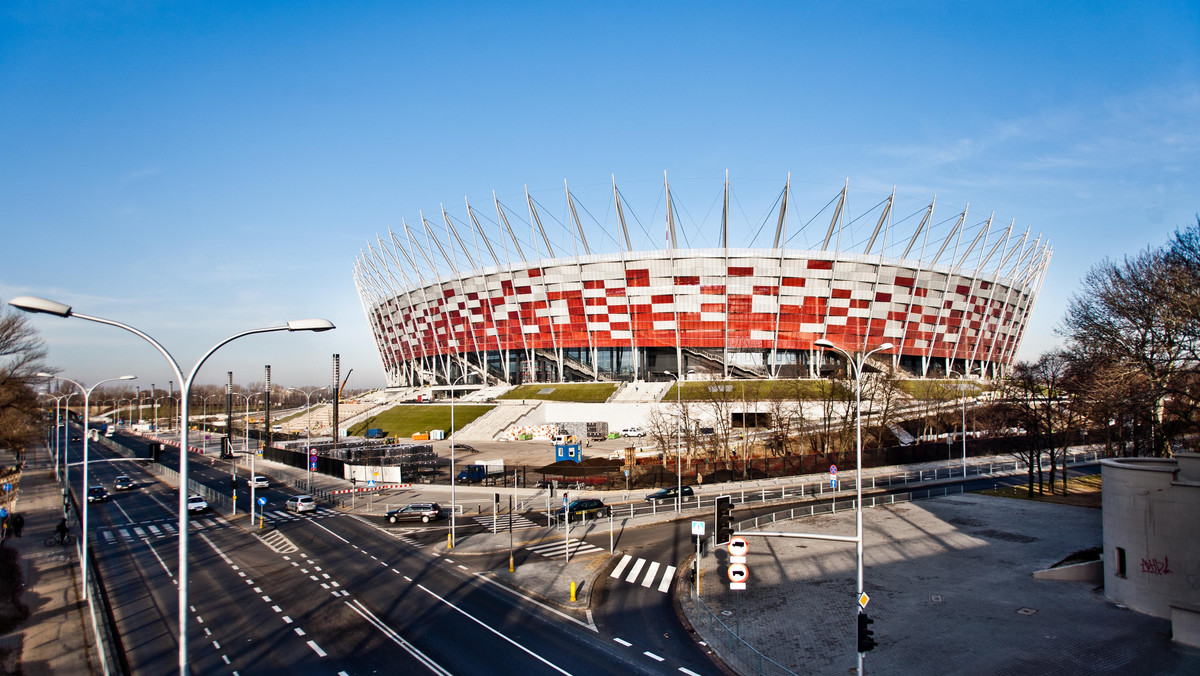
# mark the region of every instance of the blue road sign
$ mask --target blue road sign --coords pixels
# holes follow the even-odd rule
[[[0,518],[6,518],[8,514],[8,510],[4,508],[0,508]]]
[[[12,488],[12,484],[7,482],[3,484],[3,490],[7,492],[11,490]]]
[[[259,497],[257,500],[258,504],[263,506],[267,503],[267,499],[264,497]]]
[[[375,486],[375,482],[374,480],[370,480],[366,483],[369,488],[373,488]]]

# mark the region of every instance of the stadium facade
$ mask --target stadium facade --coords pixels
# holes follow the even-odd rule
[[[896,348],[875,358],[874,367],[900,369],[919,377],[959,372],[997,376],[1013,363],[1053,251],[1046,242],[1008,226],[993,226],[993,216],[969,226],[967,208],[946,218],[935,235],[934,202],[893,224],[895,192],[856,218],[846,217],[847,185],[821,212],[831,212],[827,229],[822,218],[813,245],[800,249],[788,248],[790,180],[770,210],[776,233],[771,248],[729,247],[729,184],[726,178],[718,247],[677,248],[677,210],[664,180],[666,249],[634,250],[625,213],[631,209],[614,182],[610,207],[615,252],[593,252],[574,197],[566,189],[563,232],[568,234],[572,255],[560,254],[543,226],[546,209],[525,192],[525,218],[493,197],[496,219],[483,218],[470,204],[454,219],[443,209],[440,227],[421,215],[419,226],[404,225],[364,248],[355,264],[355,280],[390,386],[664,379],[662,373],[694,371],[702,379],[815,377],[837,364],[837,356],[813,346],[822,337],[854,353],[889,342]],[[512,222],[529,227],[527,240],[516,237]],[[848,246],[848,223],[856,224],[857,246]]]

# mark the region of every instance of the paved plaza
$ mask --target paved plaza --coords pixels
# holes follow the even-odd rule
[[[967,494],[865,510],[865,586],[878,647],[866,655],[866,674],[1200,674],[1200,652],[1171,642],[1169,622],[1125,610],[1104,599],[1101,590],[1091,583],[1034,580],[1033,572],[1052,566],[1074,552],[1101,546],[1101,510]],[[783,673],[845,675],[855,670],[855,551],[854,544],[791,538],[750,537],[748,590],[732,592],[723,576],[724,549],[703,557],[703,602],[713,614],[771,660],[729,640],[728,634],[698,605],[686,600],[684,610],[701,636],[717,649],[739,673]],[[854,535],[854,512],[847,512],[773,524],[769,530]]]

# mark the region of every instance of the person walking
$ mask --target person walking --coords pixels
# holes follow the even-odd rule
[[[22,532],[25,522],[24,514],[17,513],[13,519],[13,533],[18,538],[22,538]]]

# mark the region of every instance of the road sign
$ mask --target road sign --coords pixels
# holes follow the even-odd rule
[[[727,545],[728,552],[733,556],[745,556],[748,552],[748,542],[742,536],[736,536],[731,538]]]
[[[267,504],[267,499],[264,497],[259,497],[257,500],[258,504],[264,506]]]
[[[706,521],[691,521],[692,527],[691,531],[692,535],[701,537],[705,535],[705,531]]]
[[[0,518],[4,518],[8,516],[8,510],[4,508],[0,508]]]
[[[3,490],[7,492],[12,490],[12,483],[7,482],[3,484]]]
[[[372,479],[367,482],[368,489],[369,488],[373,488],[375,485],[375,481]]]
[[[866,607],[870,600],[868,595],[864,592],[859,596],[858,600],[860,607],[865,610]]]
[[[829,471],[830,475],[836,475],[837,471],[837,469],[836,465],[831,465]]]
[[[830,487],[834,489],[838,488],[837,487],[837,479],[835,478],[831,478],[830,483]]]
[[[730,588],[734,590],[742,590],[746,589],[746,582],[749,576],[748,567],[744,564],[736,563],[728,566],[727,571],[727,575],[730,581]]]

